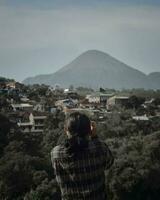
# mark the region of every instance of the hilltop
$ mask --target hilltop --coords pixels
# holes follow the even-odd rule
[[[115,58],[106,53],[96,50],[90,50],[83,53],[67,65],[63,67],[55,73],[47,75],[39,75],[35,77],[28,78],[23,81],[23,83],[28,84],[33,84],[37,83],[42,84],[42,83],[50,85],[60,84],[63,87],[67,87],[73,85],[76,87],[80,86],[89,87],[96,89],[100,87],[109,88],[120,89],[124,88],[127,89],[138,88],[153,89],[157,89],[160,84],[160,73],[155,72],[149,75],[148,75],[134,68],[129,66]],[[156,81],[154,80],[156,76]]]

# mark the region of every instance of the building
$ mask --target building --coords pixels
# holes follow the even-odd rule
[[[55,106],[59,107],[63,109],[66,107],[71,108],[72,108],[76,107],[77,103],[77,101],[70,99],[62,99],[64,100],[59,100],[55,102]]]
[[[66,116],[71,113],[74,112],[80,112],[85,114],[89,116],[94,116],[96,112],[99,112],[99,110],[94,110],[87,108],[76,108],[68,109],[70,108],[66,108],[65,107],[64,112]]]
[[[108,94],[100,93],[100,102],[101,104],[106,105],[109,98],[113,97],[115,95],[113,94]]]
[[[33,126],[32,128],[35,130],[33,131],[43,132],[45,119],[47,118],[47,116],[43,114],[38,113],[34,112],[36,113],[31,113],[29,117],[30,122],[34,125]]]
[[[16,82],[14,81],[9,81],[11,82],[6,82],[6,87],[9,88],[16,89]]]
[[[25,103],[25,102],[29,102],[31,100],[25,96],[22,96],[20,99],[21,101]]]
[[[11,104],[11,106],[14,112],[15,111],[32,111],[33,109],[33,105],[26,103],[21,103],[19,104]]]
[[[33,126],[31,122],[18,122],[17,125],[19,126],[21,131],[25,133],[33,132],[33,130],[32,126]]]
[[[129,99],[129,97],[123,96],[112,96],[114,97],[110,97],[107,102],[107,109],[110,109],[116,106],[121,106],[121,107],[125,106]]]
[[[43,114],[43,115],[39,113],[33,112],[35,113],[30,113],[28,122],[19,122],[17,123],[20,128],[22,132],[27,133],[32,132],[39,133],[43,133],[45,120],[46,120],[47,116]]]
[[[137,121],[148,121],[149,119],[150,118],[145,115],[141,115],[143,116],[134,116],[131,118]]]
[[[100,95],[95,93],[96,94],[87,95],[86,98],[87,99],[89,103],[94,103],[99,104],[100,102]]]
[[[94,93],[90,95],[87,95],[86,98],[87,99],[89,103],[93,103],[106,105],[107,102],[110,97],[114,96],[114,94],[108,94],[102,93],[96,92],[98,93]]]
[[[35,105],[33,109],[34,111],[45,112],[45,104],[43,103],[39,103]]]

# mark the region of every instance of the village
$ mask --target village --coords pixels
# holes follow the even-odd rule
[[[14,81],[0,81],[0,111],[6,115],[12,122],[16,123],[22,132],[27,133],[31,132],[36,133],[42,133],[44,128],[45,121],[49,114],[54,114],[57,112],[62,112],[66,115],[71,112],[79,111],[85,113],[100,123],[105,122],[106,117],[110,116],[114,112],[120,113],[125,109],[132,109],[132,119],[139,121],[148,121],[151,119],[160,117],[160,100],[152,98],[148,99],[143,98],[139,98],[135,96],[123,95],[113,91],[108,93],[103,88],[99,91],[86,91],[83,93],[76,89],[72,86],[69,88],[61,88],[58,84],[53,87],[44,85],[40,85],[26,86],[13,80]]]
[[[112,169],[109,173],[105,175],[108,181],[106,188],[111,197],[122,196],[121,199],[133,199],[123,197],[128,194],[134,197],[135,192],[134,187],[139,187],[138,195],[144,195],[145,200],[148,189],[146,185],[146,181],[155,187],[151,190],[156,193],[155,190],[159,182],[159,157],[160,103],[160,91],[138,89],[117,91],[118,90],[100,88],[96,90],[82,87],[74,88],[72,85],[68,88],[62,88],[60,85],[50,86],[42,84],[27,85],[11,80],[0,78],[0,133],[1,138],[0,143],[0,178],[2,187],[0,187],[0,199],[19,199],[23,199],[28,200],[35,199],[39,200],[44,199],[61,199],[59,190],[55,180],[51,163],[50,154],[52,148],[58,144],[62,144],[65,139],[64,128],[64,121],[69,113],[77,111],[87,114],[91,120],[96,122],[96,127],[98,138],[106,142],[113,154],[115,159]],[[128,193],[128,186],[132,186]],[[125,191],[120,194],[119,191]],[[114,189],[118,187],[118,191]],[[145,187],[145,194],[143,185]]]

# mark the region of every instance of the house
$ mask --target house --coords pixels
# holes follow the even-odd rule
[[[23,102],[29,102],[31,100],[25,96],[23,96],[19,99]]]
[[[114,95],[115,94],[110,94],[100,93],[100,103],[104,105],[106,105],[109,98],[113,97]]]
[[[86,98],[87,99],[89,103],[94,103],[99,104],[100,102],[100,96],[98,92],[98,94],[96,93],[92,93],[94,94],[87,95]]]
[[[110,97],[114,96],[114,94],[110,94],[102,93],[96,92],[98,93],[94,93],[90,95],[87,95],[86,98],[87,99],[89,103],[93,103],[106,105],[107,102]]]
[[[62,99],[64,100],[59,100],[55,102],[55,106],[59,107],[63,109],[66,107],[71,108],[72,108],[76,107],[77,103],[78,102],[71,99]]]
[[[47,117],[47,116],[41,113],[33,112],[35,113],[31,113],[29,117],[30,122],[33,124],[33,127],[32,127],[34,131],[43,132],[44,124],[45,120]]]
[[[19,122],[17,123],[20,128],[22,132],[27,133],[32,132],[39,133],[43,133],[45,120],[46,120],[47,116],[41,113],[33,112],[35,113],[30,113],[28,121],[23,122]]]
[[[16,87],[16,82],[15,81],[11,81],[6,83],[6,87],[9,88],[15,89]]]
[[[94,116],[94,115],[96,111],[94,111],[88,108],[76,108],[68,109],[70,108],[66,108],[65,107],[64,112],[66,116],[70,113],[75,112],[80,112],[85,114],[89,116]]]
[[[23,88],[23,84],[20,83],[15,81],[1,80],[0,83],[0,88],[6,89],[4,88],[9,89],[22,89]]]
[[[124,96],[112,96],[114,97],[110,97],[107,102],[107,109],[110,109],[116,106],[123,106],[128,102],[129,98],[130,97]]]
[[[49,107],[49,112],[52,113],[56,113],[57,109],[58,111],[57,107],[52,106],[54,107]]]
[[[134,116],[131,118],[137,121],[148,121],[149,119],[150,118],[145,115],[141,115],[143,116]]]
[[[79,99],[79,95],[76,93],[78,92],[70,91],[66,93],[65,92],[65,97],[69,99],[76,100],[78,101]]]
[[[21,103],[19,104],[11,104],[11,106],[14,112],[15,111],[32,111],[33,109],[33,105],[26,103]]]
[[[155,99],[153,98],[149,99],[151,100],[147,100],[144,102],[145,103],[141,105],[145,108],[146,108],[153,103]]]
[[[79,103],[79,107],[82,108],[90,108],[91,106],[91,105],[88,100],[88,99],[85,98],[85,99],[80,100]]]
[[[34,111],[45,112],[45,104],[43,103],[39,103],[35,105],[33,109]]]
[[[22,132],[27,133],[32,132],[32,128],[33,124],[30,122],[18,122],[17,124],[20,128],[20,129]]]

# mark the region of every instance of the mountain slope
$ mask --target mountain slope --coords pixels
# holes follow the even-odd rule
[[[152,89],[160,89],[160,72],[153,72],[148,75],[148,80],[149,78],[150,84]]]
[[[42,75],[31,78],[24,80],[24,84],[42,83],[51,85],[58,84],[64,87],[67,87],[72,84],[76,87],[79,86],[89,87],[96,88],[102,87],[107,88],[113,88],[117,89],[126,88],[150,88],[150,81],[148,76],[141,72],[123,63],[109,55],[100,51],[94,50],[89,50],[78,57],[69,64],[65,66],[53,74],[47,75]]]

